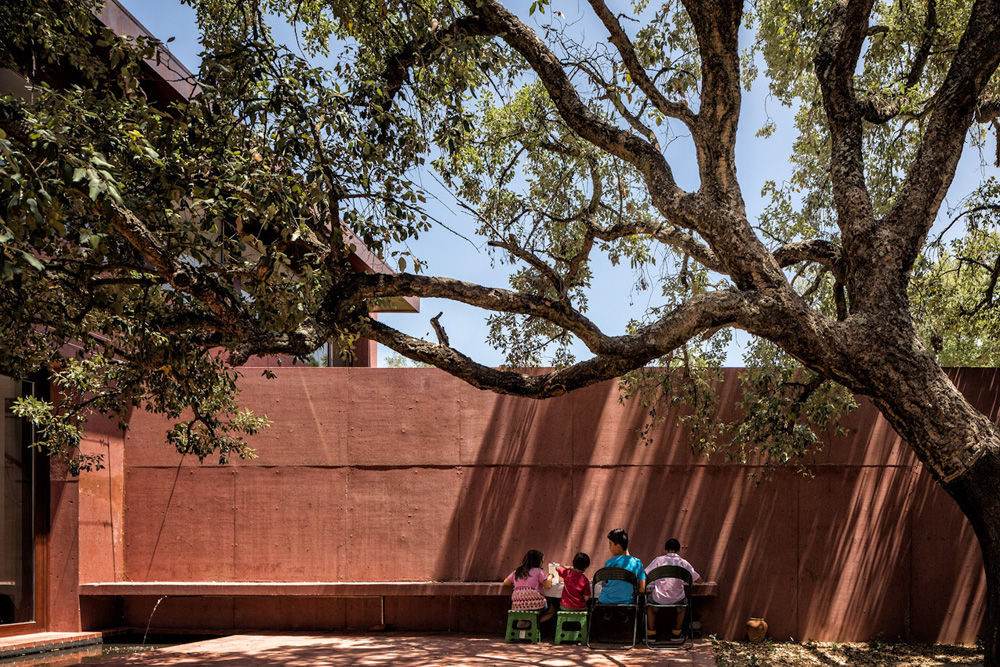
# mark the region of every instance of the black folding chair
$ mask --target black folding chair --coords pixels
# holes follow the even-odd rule
[[[636,645],[636,639],[640,609],[638,602],[638,582],[636,577],[631,571],[617,567],[606,567],[595,571],[592,581],[594,596],[590,619],[590,625],[587,640],[587,646],[591,647],[591,640],[596,634],[595,629],[604,611],[617,610],[631,610],[633,614],[633,634],[630,649]],[[631,602],[619,603],[608,603],[600,602],[598,585],[604,586],[609,581],[620,581],[632,586]]]
[[[683,609],[685,615],[682,627],[682,641],[678,643],[677,641],[650,641],[648,621],[648,611],[644,616],[644,640],[647,647],[652,648],[684,648],[689,649],[693,647],[690,628],[691,616],[691,608],[689,591],[692,584],[692,577],[688,570],[682,567],[674,565],[666,565],[655,568],[647,574],[645,603],[646,609],[653,609],[654,614],[657,609],[672,608],[678,610]],[[661,604],[653,602],[651,594],[654,582],[662,579],[678,579],[684,584],[684,599],[670,604]]]

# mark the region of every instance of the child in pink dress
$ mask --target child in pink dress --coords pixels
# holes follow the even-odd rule
[[[553,616],[555,610],[548,603],[542,591],[551,587],[551,576],[542,570],[543,555],[540,551],[531,549],[525,555],[520,565],[504,579],[503,584],[508,585],[512,584],[514,588],[512,595],[512,610],[519,611],[541,611],[539,622],[544,622]]]

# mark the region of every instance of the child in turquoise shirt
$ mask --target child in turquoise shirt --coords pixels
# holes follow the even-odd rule
[[[608,533],[608,546],[611,557],[605,563],[605,567],[616,567],[625,569],[635,574],[638,584],[638,592],[644,592],[645,582],[645,572],[641,560],[628,553],[629,535],[624,529],[614,529]],[[611,604],[629,604],[633,602],[636,592],[631,584],[623,581],[608,581],[603,586],[598,599],[600,603]]]

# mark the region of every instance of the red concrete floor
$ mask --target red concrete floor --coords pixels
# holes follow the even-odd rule
[[[100,662],[88,663],[88,667],[119,665],[137,666],[212,665],[230,667],[283,665],[287,666],[372,667],[430,667],[542,665],[548,667],[624,667],[667,666],[715,667],[714,653],[709,642],[701,641],[690,651],[652,650],[640,647],[630,650],[592,650],[582,647],[542,643],[537,645],[507,644],[494,638],[448,635],[419,635],[392,633],[377,636],[354,634],[277,634],[262,633],[236,635]]]

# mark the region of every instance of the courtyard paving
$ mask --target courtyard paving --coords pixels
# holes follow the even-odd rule
[[[542,665],[548,667],[628,667],[665,666],[716,667],[711,643],[702,640],[690,651],[652,650],[638,647],[631,650],[593,650],[577,646],[507,644],[496,638],[454,635],[388,633],[380,635],[291,633],[257,633],[233,635],[124,657],[89,663],[88,665],[170,666],[179,665],[204,665],[224,667],[287,665],[349,667],[429,667]]]

